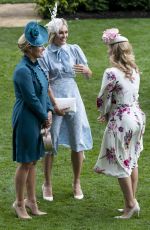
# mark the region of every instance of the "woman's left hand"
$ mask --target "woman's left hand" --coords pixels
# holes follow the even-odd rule
[[[85,75],[89,77],[93,74],[92,73],[88,66],[86,66],[82,64],[77,64],[73,66],[73,68],[75,72],[76,73],[80,73]]]
[[[105,115],[101,116],[101,115],[97,118],[98,122],[102,123],[106,122],[106,119]]]
[[[50,110],[48,113],[48,119],[50,126],[52,123],[52,112]]]

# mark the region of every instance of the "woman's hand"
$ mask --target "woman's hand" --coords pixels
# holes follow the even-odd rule
[[[67,113],[65,112],[70,108],[59,109],[59,106],[58,108],[57,104],[54,105],[54,110],[57,115],[59,116],[63,116]]]
[[[101,116],[101,115],[97,118],[98,122],[103,123],[107,121],[106,118],[106,116],[105,115]]]
[[[48,119],[51,126],[52,123],[52,112],[50,110],[48,113]]]
[[[76,73],[80,73],[88,77],[89,77],[93,74],[92,73],[88,66],[86,66],[82,64],[76,64],[78,65],[74,65],[73,68],[75,72]]]
[[[43,128],[49,128],[51,124],[49,121],[49,119],[46,119],[43,124],[42,127]]]

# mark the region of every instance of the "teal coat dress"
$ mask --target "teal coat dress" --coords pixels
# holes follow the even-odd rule
[[[40,67],[38,62],[32,63],[28,57],[24,56],[20,62],[16,67],[14,73],[13,82],[14,80],[14,85],[16,100],[13,111],[12,119],[13,133],[13,160],[19,162],[23,163],[35,161],[44,155],[44,147],[41,133],[41,127],[44,122],[48,116],[48,111],[53,111],[53,107],[51,102],[48,96],[48,81],[45,74]]]

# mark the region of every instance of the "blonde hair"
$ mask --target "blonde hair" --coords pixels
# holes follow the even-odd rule
[[[49,37],[48,42],[51,44],[53,42],[54,38],[56,35],[57,33],[58,35],[59,31],[64,24],[68,29],[68,25],[66,20],[62,18],[55,18],[49,22],[46,26],[48,27],[48,31]]]
[[[24,53],[27,51],[27,47],[31,46],[30,45],[28,41],[26,39],[24,34],[22,34],[18,40],[18,46],[20,50]]]
[[[114,45],[109,45],[110,49],[109,57],[111,65],[115,67],[116,67],[121,70],[125,73],[126,77],[131,78],[132,76],[133,70],[134,68],[136,72],[140,72],[139,71],[138,67],[135,62],[135,58],[133,52],[131,44],[127,41],[126,42],[122,42],[113,44]]]

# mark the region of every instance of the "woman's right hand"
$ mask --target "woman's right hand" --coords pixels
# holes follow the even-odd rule
[[[43,124],[42,127],[43,128],[48,128],[52,125],[51,124],[49,119],[46,119]]]
[[[59,109],[59,108],[55,103],[54,108],[54,110],[57,115],[60,116],[64,116],[66,112],[68,109],[69,108]]]

